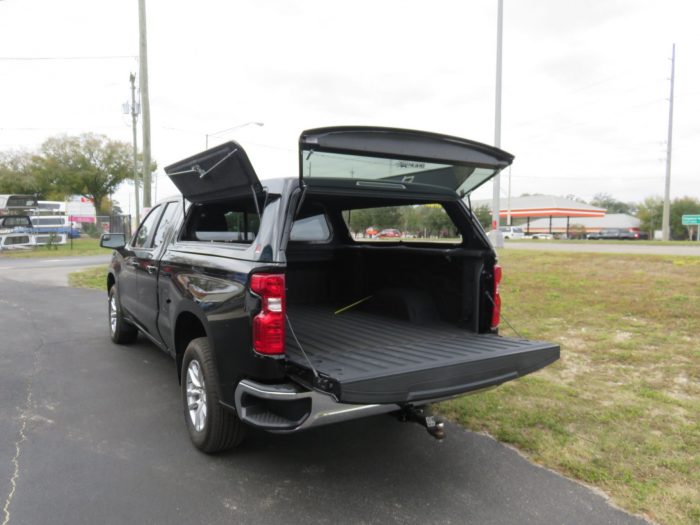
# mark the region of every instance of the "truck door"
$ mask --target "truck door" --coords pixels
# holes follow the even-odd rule
[[[124,249],[122,269],[119,276],[119,300],[121,305],[139,324],[143,324],[139,316],[137,289],[137,275],[146,270],[141,268],[142,261],[146,261],[150,255],[149,243],[153,235],[162,207],[158,206],[150,211],[140,224],[136,233]]]
[[[141,296],[140,300],[147,310],[143,312],[143,319],[144,327],[155,337],[165,342],[166,346],[170,346],[170,341],[162,337],[159,328],[159,319],[163,314],[168,315],[170,303],[167,290],[160,284],[161,272],[161,259],[172,237],[182,215],[182,205],[176,201],[166,203],[151,242],[152,256],[149,264],[157,268],[139,277],[140,289]]]
[[[152,233],[138,259],[138,269],[136,273],[136,293],[137,303],[135,307],[136,311],[135,315],[145,330],[157,340],[161,340],[157,326],[157,322],[160,304],[158,282],[158,272],[163,245],[172,224],[178,208],[177,202],[171,202],[160,207],[164,210],[159,215]]]

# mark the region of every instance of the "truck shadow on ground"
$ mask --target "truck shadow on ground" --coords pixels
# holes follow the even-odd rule
[[[417,523],[541,523],[554,522],[581,523],[612,519],[611,523],[643,522],[607,506],[604,499],[584,487],[530,463],[513,450],[486,436],[470,432],[452,423],[446,423],[447,438],[438,442],[416,423],[403,423],[390,414],[321,427],[294,434],[271,434],[250,428],[244,442],[238,448],[216,455],[205,455],[191,446],[184,425],[179,388],[172,359],[142,338],[137,344],[123,349],[123,355],[116,356],[124,373],[131,371],[152,388],[142,392],[160,409],[160,424],[152,435],[141,435],[146,449],[157,450],[165,438],[167,448],[155,453],[158,459],[177,453],[177,468],[189,472],[187,479],[211,489],[200,503],[210,509],[216,508],[244,522],[270,522],[377,523],[388,522]],[[145,368],[139,365],[144,359],[153,365]]]

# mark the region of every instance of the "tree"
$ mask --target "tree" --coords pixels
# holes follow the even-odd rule
[[[400,208],[396,207],[383,207],[371,209],[373,225],[379,229],[396,228],[400,227],[401,219]]]
[[[99,213],[104,212],[103,207],[107,197],[126,179],[133,175],[132,149],[128,143],[111,140],[103,135],[87,133],[79,136],[65,136],[49,138],[41,146],[40,155],[35,158],[37,175],[54,181],[68,193],[77,194],[92,199]]]
[[[574,194],[568,194],[564,197],[567,199],[575,202],[586,203],[585,199],[582,198]]]
[[[343,212],[349,215],[349,222],[348,224],[351,231],[356,234],[359,233],[363,233],[371,224],[372,219],[371,214],[371,210],[365,209],[355,209],[348,212]]]
[[[491,227],[492,218],[492,214],[490,208],[486,205],[482,205],[472,210],[484,229],[488,231]]]
[[[654,197],[648,197],[638,206],[637,215],[641,222],[640,227],[641,230],[649,233],[649,238],[653,240],[655,231],[661,229],[662,223],[663,201],[660,197],[656,196]]]
[[[672,203],[671,208],[670,224],[671,228],[671,238],[676,240],[689,239],[689,228],[682,225],[682,215],[691,214],[700,214],[700,202],[698,199],[690,197],[676,198]]]
[[[671,202],[670,214],[671,238],[676,240],[687,239],[689,235],[688,227],[682,225],[682,215],[687,214],[700,214],[700,200],[690,197],[676,198]],[[661,229],[662,225],[663,201],[661,197],[648,197],[639,207],[637,215],[641,222],[641,230],[649,232],[650,238],[653,238],[654,231]]]
[[[24,151],[12,151],[0,153],[0,194],[28,194],[35,195],[42,200],[64,199],[64,193],[56,187],[55,182],[49,174],[42,173],[37,168],[37,159],[34,154]]]
[[[609,213],[633,214],[636,210],[636,206],[631,203],[626,203],[618,200],[606,193],[596,193],[591,201],[592,206],[603,208]]]
[[[401,214],[401,209],[397,207],[384,207],[380,208],[355,209],[350,212],[349,226],[351,231],[355,233],[364,232],[368,227],[373,226],[380,230],[387,228],[400,228],[402,219]]]

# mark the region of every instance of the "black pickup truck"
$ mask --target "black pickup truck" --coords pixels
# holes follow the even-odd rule
[[[542,368],[559,358],[558,345],[498,336],[501,268],[496,264],[496,254],[469,205],[468,194],[511,163],[513,157],[502,150],[460,138],[417,131],[366,127],[338,127],[309,130],[300,135],[299,176],[260,181],[242,147],[232,141],[166,167],[166,172],[183,195],[154,206],[129,241],[119,234],[105,234],[100,245],[115,250],[106,281],[111,338],[118,344],[133,342],[139,331],[175,358],[186,424],[193,443],[204,452],[216,452],[239,444],[246,426],[282,433],[381,413],[398,412],[435,429],[430,417],[421,417],[421,407],[435,401],[492,387]],[[387,239],[363,235],[369,225],[397,229],[402,236]]]

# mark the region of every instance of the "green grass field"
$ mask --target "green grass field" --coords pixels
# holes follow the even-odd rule
[[[700,258],[505,251],[501,250],[503,315],[524,337],[555,341],[562,345],[561,361],[535,374],[503,385],[492,391],[447,402],[437,407],[440,412],[471,429],[485,432],[515,446],[534,461],[605,490],[616,504],[631,512],[645,513],[662,523],[700,523],[700,293]],[[515,335],[502,321],[502,335]]]
[[[514,446],[536,462],[606,491],[615,503],[628,511],[645,514],[662,523],[700,523],[700,258],[518,251],[503,249],[499,258],[505,272],[502,284],[503,315],[524,337],[555,341],[562,345],[561,360],[548,368],[485,393],[438,404],[437,411],[471,429],[486,432]],[[105,267],[97,267],[72,276],[73,285],[104,288]],[[515,335],[502,320],[502,335]]]
[[[69,274],[69,285],[74,287],[93,288],[107,291],[106,290],[106,286],[107,266],[103,265],[89,268]]]
[[[698,246],[700,249],[700,242],[695,240],[691,241],[687,240],[662,241],[656,240],[596,240],[574,239],[509,239],[507,243],[554,243],[566,245],[567,244],[611,244],[634,245],[657,246]]]
[[[0,252],[0,258],[32,258],[78,256],[101,255],[109,255],[110,250],[99,247],[99,239],[85,238],[73,239],[72,248],[69,240],[66,245],[38,246],[31,249],[22,249]]]

